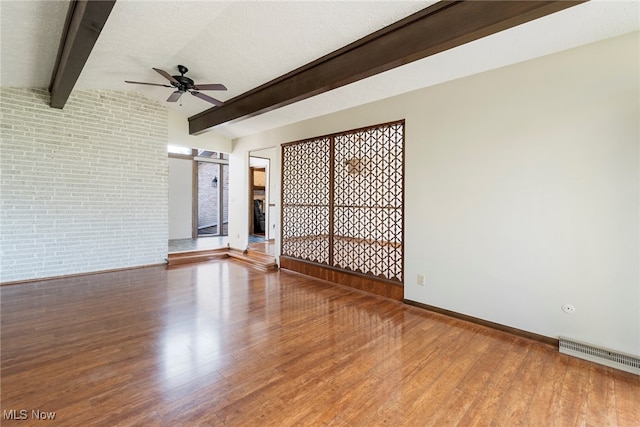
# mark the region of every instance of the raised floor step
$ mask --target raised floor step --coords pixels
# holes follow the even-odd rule
[[[278,268],[276,262],[275,257],[262,253],[249,250],[250,251],[242,251],[231,249],[228,252],[228,256],[234,259],[251,265],[266,271],[275,270]]]
[[[191,263],[210,261],[216,259],[225,258],[229,256],[227,254],[228,248],[223,248],[219,249],[196,251],[191,251],[172,253],[169,254],[167,260],[168,265],[177,265]]]
[[[205,262],[217,259],[226,258],[230,258],[258,268],[267,271],[275,270],[278,268],[275,257],[259,252],[249,250],[244,252],[239,250],[227,248],[221,248],[221,249],[172,253],[168,255],[167,262],[169,266],[201,262]]]

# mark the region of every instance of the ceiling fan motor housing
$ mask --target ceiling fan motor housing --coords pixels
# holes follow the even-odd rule
[[[172,85],[179,89],[179,91],[184,92],[188,91],[188,90],[193,88],[194,84],[193,80],[183,75],[188,72],[188,68],[183,65],[178,65],[177,67],[181,75],[177,76],[172,76],[179,84],[172,82],[171,81]]]
[[[173,76],[175,80],[179,82],[179,84],[172,82],[171,83],[180,90],[185,91],[189,89],[193,88],[194,84],[193,80],[187,77],[183,76]]]

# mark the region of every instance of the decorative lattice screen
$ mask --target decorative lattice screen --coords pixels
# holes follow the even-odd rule
[[[397,282],[403,282],[403,196],[404,122],[401,121],[294,143],[283,145],[283,202],[282,251],[283,255],[329,265],[338,268]]]
[[[283,159],[282,178],[283,184],[282,199],[282,253],[292,257],[324,264],[329,264],[330,204],[330,138],[324,137],[313,140],[287,145],[283,148]]]

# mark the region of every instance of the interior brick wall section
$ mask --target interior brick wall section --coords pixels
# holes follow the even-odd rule
[[[166,108],[137,94],[113,91],[74,91],[63,110],[49,108],[49,92],[39,89],[0,88],[0,126],[1,134],[0,157],[0,281],[5,282],[163,263],[167,254],[168,230],[168,163],[167,156],[168,124]]]
[[[217,224],[218,220],[218,191],[224,184],[219,175],[219,165],[213,163],[199,162],[198,167],[198,182],[199,186],[198,199],[198,227],[209,227]],[[218,187],[214,188],[212,182],[214,176],[218,182]]]

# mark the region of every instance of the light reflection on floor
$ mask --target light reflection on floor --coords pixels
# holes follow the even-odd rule
[[[192,291],[193,299],[189,301],[191,316],[182,317],[183,321],[167,324],[162,337],[163,354],[160,363],[163,368],[163,378],[167,391],[202,376],[212,374],[229,362],[221,346],[220,330],[216,327],[221,321],[222,313],[229,313],[229,292],[226,288],[229,283],[229,263],[208,263],[197,266],[197,268],[174,272],[174,274],[184,274],[185,278],[189,280]]]

